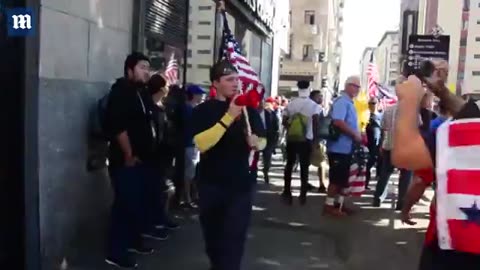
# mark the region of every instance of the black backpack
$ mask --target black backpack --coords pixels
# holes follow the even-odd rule
[[[87,171],[92,171],[102,169],[106,167],[108,158],[109,138],[106,126],[106,117],[109,97],[109,93],[107,93],[94,104],[91,109],[89,115],[88,137],[87,166]]]

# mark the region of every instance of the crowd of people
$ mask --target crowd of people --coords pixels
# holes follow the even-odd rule
[[[150,74],[150,60],[141,53],[133,53],[125,59],[124,77],[117,79],[109,92],[102,124],[109,145],[108,170],[115,196],[112,211],[106,263],[129,270],[138,266],[133,254],[153,254],[153,250],[144,239],[167,240],[171,231],[179,228],[169,211],[174,207],[198,210],[207,253],[213,270],[239,270],[251,216],[255,187],[261,169],[265,183],[269,184],[273,153],[280,149],[285,162],[284,175],[284,189],[280,197],[285,204],[292,205],[292,175],[298,166],[300,170],[300,194],[298,200],[300,205],[306,205],[308,192],[326,193],[323,214],[338,218],[350,216],[355,212],[344,200],[351,194],[352,177],[361,179],[361,190],[369,190],[373,176],[377,178],[372,205],[378,208],[386,197],[391,175],[396,168],[400,170],[399,186],[396,207],[405,223],[413,224],[409,212],[427,188],[435,181],[434,160],[434,136],[438,127],[450,117],[459,116],[458,112],[479,113],[478,108],[447,93],[441,83],[446,78],[442,72],[439,80],[422,86],[418,79],[411,78],[397,85],[398,104],[385,108],[379,106],[379,101],[373,97],[369,102],[370,117],[364,128],[360,126],[354,101],[361,88],[359,76],[351,76],[345,82],[343,91],[326,107],[320,90],[312,90],[308,81],[298,81],[298,96],[290,100],[283,97],[268,97],[253,108],[239,104],[238,72],[230,62],[223,60],[212,66],[210,77],[216,95],[206,98],[207,91],[193,84],[182,88],[176,85],[168,85],[166,78],[158,73]],[[431,221],[421,269],[453,269],[444,266],[471,264],[479,261],[479,257],[464,249],[449,253],[439,248],[435,220],[435,209],[432,205]],[[309,170],[312,165],[318,168],[319,187],[309,184]],[[323,181],[328,166],[328,185]],[[174,177],[180,167],[182,179]],[[434,94],[441,99],[434,105]],[[352,163],[357,165],[352,175]]]

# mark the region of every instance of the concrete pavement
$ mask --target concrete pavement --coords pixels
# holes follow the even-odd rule
[[[371,207],[372,198],[371,191],[360,198],[353,198],[353,207],[358,209],[358,213],[352,217],[338,219],[322,216],[322,208],[325,199],[324,195],[313,193],[308,196],[307,206],[300,206],[296,199],[293,206],[283,205],[278,194],[282,191],[283,167],[277,156],[271,174],[271,185],[265,185],[260,177],[254,208],[254,214],[244,261],[244,270],[301,270],[306,269],[357,270],[382,270],[386,269],[393,270],[416,269],[428,218],[428,207],[432,192],[430,191],[422,202],[415,209],[414,218],[420,223],[413,227],[402,225],[393,209],[392,194],[380,208]],[[203,252],[203,243],[197,214],[192,211],[178,213],[183,227],[174,233],[168,241],[154,244],[158,250],[156,254],[139,259],[140,269],[149,270],[170,270],[177,269],[208,270],[208,261]],[[85,267],[77,269],[108,269],[98,259],[95,267]],[[299,183],[298,172],[293,177],[297,196]],[[319,185],[312,167],[311,183]]]

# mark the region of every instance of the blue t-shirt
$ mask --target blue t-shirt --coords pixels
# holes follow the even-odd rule
[[[353,100],[351,98],[344,94],[334,101],[332,108],[331,115],[332,120],[340,120],[345,121],[348,126],[354,130],[358,130],[358,123],[357,114],[355,109]],[[349,135],[341,134],[337,140],[327,140],[327,151],[330,153],[351,154],[353,150],[353,140]]]
[[[184,139],[185,147],[191,147],[195,146],[194,140],[194,136],[192,126],[192,122],[193,106],[189,104],[186,104],[184,108],[185,130]]]

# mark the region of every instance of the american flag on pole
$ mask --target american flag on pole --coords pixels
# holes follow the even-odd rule
[[[480,137],[480,115],[479,104],[470,101],[464,108],[476,110],[476,118],[467,118],[449,121],[445,122],[437,131],[436,175],[437,179],[437,222],[439,246],[444,250],[453,250],[476,254],[480,254]]]
[[[372,51],[369,63],[367,67],[367,72],[366,70],[367,76],[368,92],[368,96],[371,98],[376,98],[378,94],[377,83],[379,79],[378,69],[376,64],[374,62],[374,54]]]
[[[168,84],[173,85],[177,83],[178,79],[178,64],[174,54],[173,52],[172,54],[165,70],[165,76],[167,80]]]
[[[220,58],[229,60],[233,65],[237,69],[239,77],[239,87],[244,94],[248,93],[249,98],[259,102],[264,97],[265,90],[260,80],[258,75],[252,67],[246,57],[242,55],[242,50],[240,45],[235,39],[228,25],[228,21],[225,12],[223,12],[224,24],[223,36],[222,45],[220,49]]]
[[[370,98],[377,98],[380,103],[380,108],[384,109],[388,106],[395,104],[397,102],[397,98],[395,94],[392,94],[392,91],[378,83],[379,79],[379,75],[377,66],[374,62],[374,56],[372,51],[369,64],[367,68],[368,95]]]

